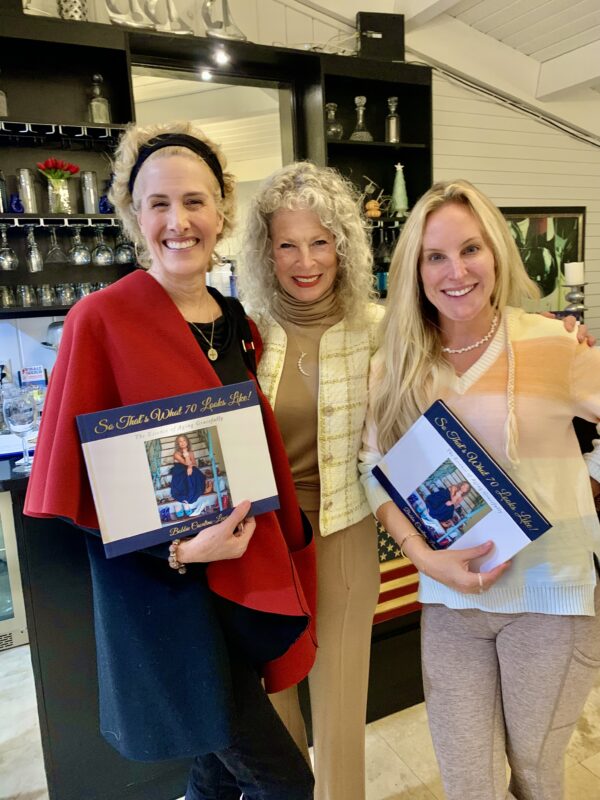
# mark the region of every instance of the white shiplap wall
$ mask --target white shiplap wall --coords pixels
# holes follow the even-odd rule
[[[482,189],[500,206],[586,206],[584,254],[586,265],[586,306],[586,321],[596,336],[600,336],[600,148],[579,141],[530,117],[478,95],[436,73],[433,92],[434,180],[445,180],[458,177],[466,178]]]

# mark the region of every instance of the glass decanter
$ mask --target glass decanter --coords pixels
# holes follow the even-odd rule
[[[88,110],[89,122],[102,125],[111,123],[111,116],[109,103],[102,93],[103,76],[99,74],[94,74],[92,78],[92,83],[91,98],[88,105]]]
[[[364,119],[365,115],[365,109],[367,100],[365,96],[357,96],[354,98],[356,107],[357,121],[355,128],[350,137],[351,141],[373,142],[373,137],[366,127]]]
[[[326,116],[326,136],[329,141],[338,141],[342,139],[343,135],[343,125],[336,119],[336,114],[338,106],[336,103],[330,102],[325,104]]]
[[[393,96],[387,99],[389,113],[386,117],[385,126],[385,141],[389,143],[400,143],[400,119],[397,113],[398,97]]]

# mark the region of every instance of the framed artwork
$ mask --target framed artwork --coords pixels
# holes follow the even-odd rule
[[[585,207],[511,207],[500,209],[507,221],[529,275],[539,287],[541,295],[539,301],[523,300],[523,307],[529,311],[557,311],[565,308],[565,289],[563,291],[564,263],[584,260],[584,233]]]

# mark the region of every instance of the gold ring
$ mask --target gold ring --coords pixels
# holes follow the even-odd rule
[[[479,593],[483,593],[484,592],[484,588],[482,574],[480,573],[478,573],[479,587]]]

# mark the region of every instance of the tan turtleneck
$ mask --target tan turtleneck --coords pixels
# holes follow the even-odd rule
[[[285,330],[287,337],[287,348],[274,410],[282,434],[298,495],[300,506],[305,510],[318,512],[320,501],[320,484],[317,443],[318,424],[319,352],[320,341],[324,331],[341,320],[343,315],[338,306],[333,287],[322,297],[313,303],[302,303],[283,291],[279,292],[273,315]],[[306,374],[300,371],[299,363]]]

